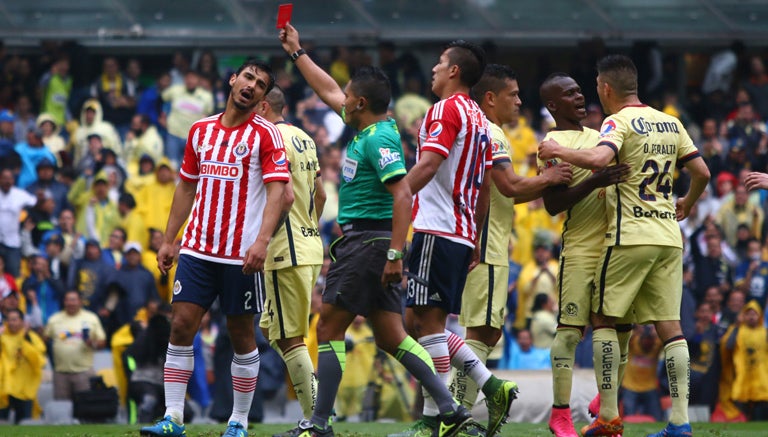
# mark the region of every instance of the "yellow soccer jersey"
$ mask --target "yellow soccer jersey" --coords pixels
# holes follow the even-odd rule
[[[281,133],[289,160],[294,194],[294,202],[287,220],[269,244],[264,269],[273,270],[300,265],[323,264],[323,249],[319,231],[314,202],[315,186],[315,180],[319,171],[319,165],[314,141],[302,130],[294,126],[281,122],[277,126]]]
[[[699,156],[697,149],[679,120],[645,105],[625,106],[617,113],[606,118],[602,126],[598,145],[611,147],[617,155],[618,162],[630,164],[631,169],[627,181],[607,190],[608,229],[604,239],[604,245],[660,245],[683,248],[680,229],[676,219],[672,191],[673,175],[676,167]]]
[[[514,199],[502,195],[496,186],[491,184],[490,207],[483,233],[480,237],[481,251],[481,262],[489,264],[507,266],[509,262],[508,248],[514,224]],[[492,139],[492,153],[493,165],[505,163],[511,164],[508,141],[502,129],[489,121]],[[488,173],[486,177],[491,177]]]
[[[599,257],[607,226],[606,217],[605,197],[606,189],[600,188],[593,191],[566,212],[566,219],[563,227],[562,238],[562,256],[568,256],[574,255]],[[548,133],[545,139],[553,139],[563,146],[572,149],[592,148],[598,142],[599,132],[586,127],[581,131],[572,130],[562,131],[552,131]],[[573,177],[570,186],[575,186],[592,176],[592,171],[573,166]],[[545,163],[539,159],[538,164],[540,168],[544,167]]]

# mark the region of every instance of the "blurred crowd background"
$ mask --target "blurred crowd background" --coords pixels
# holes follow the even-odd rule
[[[56,374],[68,382],[54,388],[54,399],[72,399],[77,391],[90,388],[96,369],[107,384],[116,386],[129,420],[150,421],[156,411],[130,411],[138,397],[162,388],[162,346],[167,343],[173,273],[161,275],[155,261],[169,212],[189,126],[198,119],[223,110],[228,96],[228,79],[245,55],[220,54],[210,49],[182,50],[144,56],[92,54],[77,44],[48,42],[38,48],[17,53],[0,44],[0,309],[3,325],[0,335],[0,415],[13,409],[16,422],[39,415],[38,388]],[[518,70],[523,105],[519,121],[503,127],[512,146],[515,172],[528,177],[537,173],[535,154],[538,142],[555,124],[538,102],[538,84],[553,71],[569,72],[580,84],[589,106],[584,125],[598,130],[604,117],[595,90],[595,60],[617,51],[631,55],[640,69],[640,99],[682,120],[711,170],[712,182],[688,219],[680,223],[685,242],[683,328],[691,350],[691,404],[705,406],[713,420],[768,420],[768,324],[764,319],[768,287],[768,255],[765,192],[746,192],[742,181],[747,171],[765,171],[768,164],[768,79],[766,50],[735,42],[715,50],[667,53],[656,43],[639,43],[617,49],[593,38],[558,54],[512,53],[485,42],[490,61],[508,64]],[[549,349],[556,329],[559,238],[565,215],[549,216],[540,199],[516,206],[514,237],[510,242],[510,274],[506,333],[488,367],[520,370],[549,368]],[[399,126],[407,163],[414,164],[417,132],[423,116],[435,99],[430,90],[431,69],[437,55],[383,41],[373,46],[318,46],[306,41],[307,52],[343,86],[359,66],[378,65],[390,76],[393,94],[390,109]],[[377,352],[365,320],[359,319],[350,329],[347,344],[351,355],[336,410],[338,419],[390,417],[407,420],[414,401],[414,386],[398,364]],[[308,132],[316,141],[327,198],[320,229],[326,247],[341,233],[335,222],[340,165],[346,142],[355,134],[314,94],[284,55],[273,51],[265,54],[289,100],[287,120]],[[208,315],[195,342],[198,360],[190,389],[191,411],[213,420],[225,421],[231,406],[229,362],[232,353],[221,316],[215,308]],[[661,419],[667,406],[665,373],[658,368],[661,346],[651,327],[638,326],[622,391],[624,413]],[[290,394],[280,360],[261,338],[262,368],[253,420],[262,420],[261,401]],[[579,368],[593,366],[589,331],[576,357]],[[94,354],[103,348],[112,353],[112,366],[94,369]],[[674,193],[685,193],[687,176],[684,170],[675,174]],[[326,261],[314,293],[319,296],[330,259]]]

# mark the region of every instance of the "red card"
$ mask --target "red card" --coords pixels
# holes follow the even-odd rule
[[[281,29],[285,28],[286,24],[290,21],[293,7],[292,3],[283,4],[279,5],[276,28]]]

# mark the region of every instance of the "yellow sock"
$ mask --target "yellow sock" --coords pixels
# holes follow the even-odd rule
[[[623,380],[624,374],[628,361],[629,347],[632,331],[617,331],[617,338],[619,343],[620,357],[620,362],[618,372],[618,381],[619,388]]]
[[[598,388],[601,397],[600,408],[600,417],[605,420],[611,420],[618,416],[618,390],[619,386],[618,371],[620,360],[621,359],[616,330],[612,328],[597,328],[593,334],[593,351],[594,369]]]
[[[674,425],[680,425],[689,422],[688,412],[689,396],[689,370],[690,360],[689,351],[687,343],[684,339],[680,338],[666,344],[664,348],[665,354],[665,364],[669,383],[669,387],[672,404],[672,409],[670,417],[670,422]]]
[[[557,330],[551,349],[550,355],[553,381],[553,405],[560,407],[569,405],[572,387],[572,375],[576,348],[581,338],[581,330],[571,327],[565,327]]]
[[[284,355],[284,360],[298,400],[305,419],[311,419],[315,403],[317,390],[317,382],[314,373],[313,365],[306,346],[302,344],[291,349]]]

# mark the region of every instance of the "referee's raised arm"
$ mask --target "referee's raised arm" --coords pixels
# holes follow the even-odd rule
[[[316,64],[311,59],[301,47],[298,31],[289,23],[280,31],[279,38],[284,49],[306,80],[309,85],[325,103],[333,109],[336,113],[341,114],[342,109],[345,99],[345,95],[343,91],[332,77]]]

